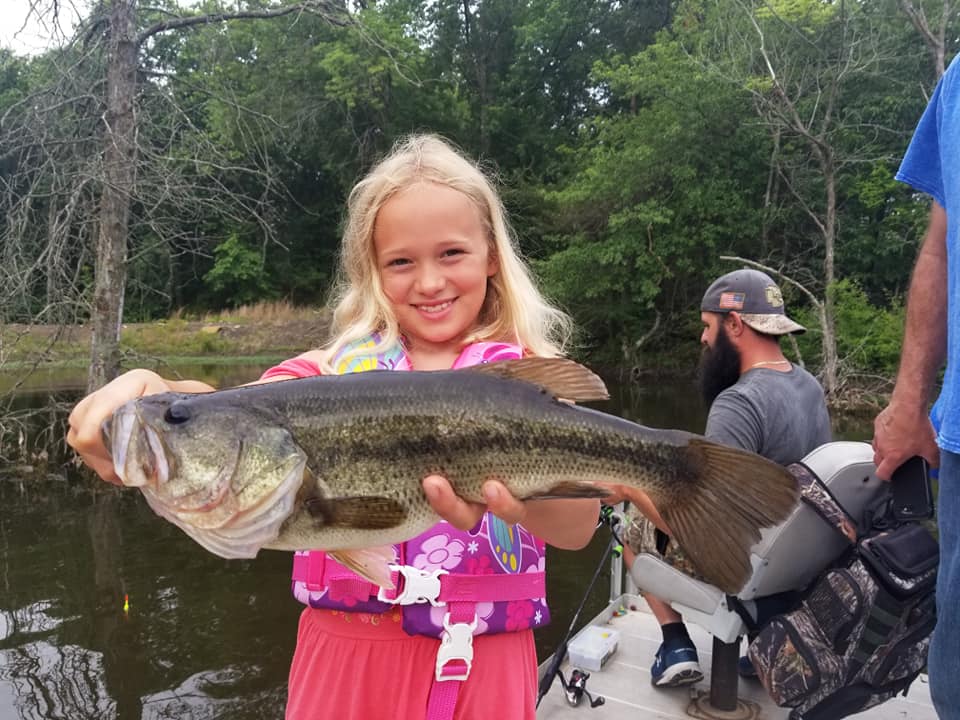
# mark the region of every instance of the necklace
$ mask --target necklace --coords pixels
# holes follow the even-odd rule
[[[759,361],[751,365],[750,368],[751,369],[761,366],[772,365],[788,364],[791,362],[785,359],[783,360],[775,360]]]

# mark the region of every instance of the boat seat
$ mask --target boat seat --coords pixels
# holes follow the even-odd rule
[[[847,548],[848,544],[807,503],[799,502],[789,517],[780,525],[762,530],[760,541],[750,550],[753,573],[737,597],[750,609],[754,600],[787,591],[803,589]],[[736,652],[726,652],[727,657],[738,654],[740,639],[748,630],[737,612],[727,606],[727,597],[720,589],[682,573],[652,554],[639,554],[630,572],[631,579],[642,592],[649,592],[668,603],[688,622],[700,625],[714,636],[714,676],[717,668],[716,658],[717,642],[737,645]],[[886,484],[876,477],[871,445],[864,442],[837,441],[825,444],[812,451],[802,461],[826,486],[856,524],[859,532],[865,528],[865,509],[886,490]],[[733,667],[733,697],[736,697],[736,673]],[[725,668],[724,677],[729,677],[731,668]]]

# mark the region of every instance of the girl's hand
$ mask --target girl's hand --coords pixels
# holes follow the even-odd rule
[[[442,476],[432,475],[424,479],[423,484],[424,490],[433,509],[445,520],[458,529],[465,531],[472,529],[479,523],[484,513],[488,510],[509,524],[522,523],[527,513],[525,504],[515,498],[500,482],[492,480],[485,482],[482,491],[487,504],[467,502],[455,494],[449,482]]]
[[[563,549],[580,549],[589,542],[596,527],[599,514],[599,504],[597,500],[564,499],[520,501],[511,494],[503,484],[495,480],[489,480],[483,484],[483,493],[486,504],[466,502],[454,493],[450,484],[444,477],[433,475],[424,479],[423,488],[434,511],[456,528],[466,531],[475,527],[480,521],[485,511],[489,511],[509,524],[522,524],[524,528],[550,545]]]
[[[129,371],[83,399],[75,406],[68,419],[69,427],[66,441],[78,454],[81,460],[102,478],[115,484],[122,484],[115,472],[112,460],[102,438],[101,427],[104,421],[111,416],[114,410],[129,400],[146,395],[174,390],[197,391],[210,387],[200,383],[170,383],[151,371],[143,369]]]

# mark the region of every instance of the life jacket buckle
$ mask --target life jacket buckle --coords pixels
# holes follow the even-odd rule
[[[474,653],[472,644],[474,632],[478,625],[478,619],[476,613],[470,623],[450,623],[450,612],[446,612],[443,621],[444,630],[441,635],[441,642],[437,655],[435,671],[436,681],[465,681],[470,673]],[[446,667],[451,663],[458,663],[452,667]],[[462,666],[462,671],[458,672]]]
[[[402,587],[396,597],[389,597],[393,590],[380,588],[377,597],[379,601],[392,604],[407,605],[429,602],[435,607],[444,606],[445,602],[438,599],[441,592],[440,576],[448,574],[447,570],[439,569],[432,571],[422,570],[408,565],[388,565],[390,570],[397,573],[403,578]]]

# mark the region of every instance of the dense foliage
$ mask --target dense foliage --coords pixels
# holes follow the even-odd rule
[[[722,255],[761,262],[804,286],[810,296],[786,284],[789,302],[812,328],[798,349],[815,366],[823,354],[816,297],[830,310],[842,376],[890,375],[896,362],[909,271],[923,230],[927,203],[892,178],[938,74],[930,49],[897,0],[433,0],[369,0],[351,5],[356,23],[341,28],[312,15],[207,25],[159,34],[141,48],[138,100],[139,184],[157,184],[156,205],[133,204],[131,230],[125,317],[132,321],[159,318],[181,309],[201,311],[273,298],[320,304],[328,292],[346,193],[371,162],[403,134],[426,129],[446,135],[498,174],[519,241],[550,295],[573,313],[581,330],[578,345],[595,361],[628,366],[692,366],[699,324],[698,299],[712,276],[737,266]],[[96,158],[103,62],[85,51],[109,2],[101,0],[72,46],[33,58],[0,50],[0,206],[8,215],[27,192],[34,193],[29,215],[40,229],[7,227],[0,254],[36,274],[2,309],[4,322],[38,321],[68,278],[83,320],[93,272],[96,185],[38,171],[45,163],[83,175]],[[74,223],[69,278],[44,275],[46,223]],[[27,151],[9,135],[38,107],[33,94],[63,93],[49,102],[50,145]],[[217,11],[218,0],[189,5],[168,1],[139,8],[138,22],[145,26],[178,12]],[[926,0],[911,5],[938,19],[945,5]],[[221,213],[212,202],[226,194],[240,199]],[[958,38],[956,12],[945,18],[948,38]],[[268,0],[249,0],[248,6],[270,7]]]

